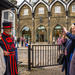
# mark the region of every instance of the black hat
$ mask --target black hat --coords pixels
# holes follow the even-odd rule
[[[12,22],[3,22],[3,29],[13,28],[12,27]]]

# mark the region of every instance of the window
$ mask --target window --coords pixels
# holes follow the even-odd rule
[[[44,14],[44,8],[42,7],[38,9],[38,14]]]
[[[61,13],[61,7],[60,6],[56,6],[55,9],[55,13]]]
[[[25,27],[21,30],[24,31],[22,30],[29,31],[29,27]]]
[[[9,20],[7,21],[13,21],[13,17],[14,17],[12,13],[8,11],[6,12],[4,12],[4,17],[5,21]]]
[[[72,5],[72,12],[75,12],[75,5]]]
[[[28,9],[24,9],[24,15],[28,15]]]
[[[8,12],[4,12],[4,19],[7,19],[8,21]]]

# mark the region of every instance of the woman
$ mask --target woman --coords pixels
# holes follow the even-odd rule
[[[67,55],[65,52],[66,49],[67,51],[69,46],[70,42],[69,44],[70,41],[67,39],[65,34],[63,34],[62,41],[62,48],[63,52],[65,55],[65,56],[63,64],[62,71],[66,70],[65,71],[65,75],[69,75],[68,72],[69,68],[68,70],[68,66],[69,60],[68,62],[67,58],[68,60]]]
[[[72,41],[71,43],[71,47],[72,47],[67,53],[67,54],[70,58],[71,64],[69,64],[70,66],[70,75],[75,75],[75,22],[72,26],[72,34],[67,31],[65,27],[63,28],[64,32],[68,38]],[[72,55],[73,55],[73,56],[72,57]]]

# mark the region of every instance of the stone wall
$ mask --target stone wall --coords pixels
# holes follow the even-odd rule
[[[21,35],[23,27],[27,26],[28,27],[30,28],[31,32],[31,38],[32,42],[36,42],[36,34],[37,32],[36,31],[38,27],[42,25],[43,26],[46,28],[47,34],[47,38],[48,42],[50,40],[52,43],[52,36],[54,27],[58,24],[61,26],[64,26],[69,30],[71,26],[71,24],[75,22],[74,18],[75,19],[74,15],[75,17],[75,12],[72,12],[72,6],[73,4],[74,6],[75,2],[72,2],[70,5],[68,9],[68,14],[67,12],[68,16],[66,18],[66,11],[64,5],[58,1],[54,3],[51,9],[51,11],[48,10],[46,5],[41,2],[36,6],[34,12],[33,11],[32,13],[33,9],[31,11],[31,8],[26,4],[21,7],[19,11],[20,13],[20,37],[22,34]],[[55,13],[55,8],[56,6],[60,6],[61,8],[61,13]],[[44,8],[44,14],[38,14],[38,8],[39,8],[42,7]],[[24,11],[24,10],[25,8],[29,9],[29,10],[28,14],[30,14],[25,16],[23,15]],[[50,11],[50,15],[48,14]],[[32,9],[34,7],[33,5]],[[34,14],[35,15],[32,14],[33,12]],[[49,31],[50,35],[48,33]]]

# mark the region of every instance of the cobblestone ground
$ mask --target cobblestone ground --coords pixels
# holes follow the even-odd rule
[[[65,75],[64,72],[61,72],[61,66],[54,66],[52,67],[42,68],[32,69],[31,71],[27,71],[24,67],[23,69],[20,73],[19,75]]]

